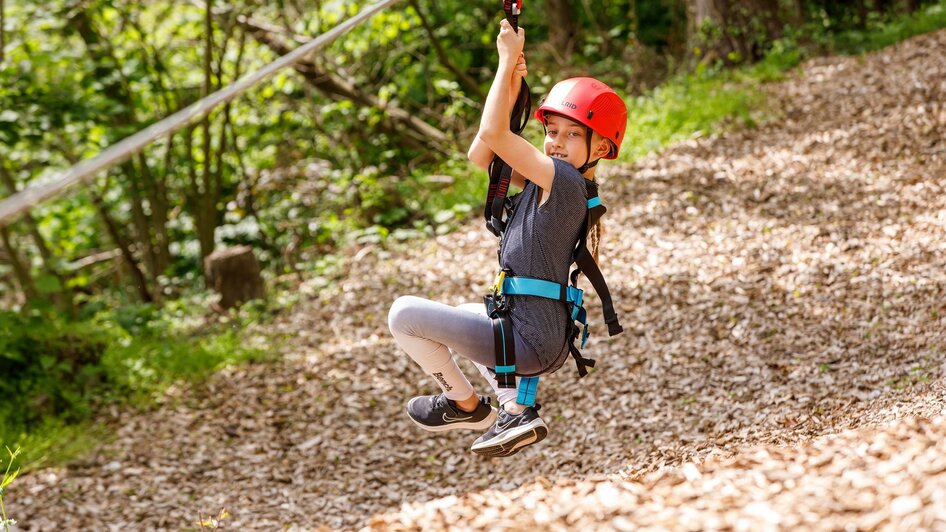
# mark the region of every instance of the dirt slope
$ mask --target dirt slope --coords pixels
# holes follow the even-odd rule
[[[552,433],[546,441],[506,461],[480,459],[467,450],[476,433],[426,436],[402,415],[407,398],[435,388],[391,342],[385,323],[387,308],[398,295],[413,293],[455,304],[479,299],[495,268],[494,244],[476,220],[459,231],[395,252],[366,248],[350,258],[346,276],[332,289],[316,278],[302,288],[308,299],[265,334],[289,353],[280,364],[243,367],[224,373],[203,389],[175,391],[164,408],[148,415],[121,414],[112,421],[118,439],[81,463],[21,478],[6,495],[7,511],[28,530],[193,528],[198,514],[228,508],[230,526],[249,529],[441,525],[490,526],[497,515],[519,528],[537,524],[704,528],[841,527],[946,528],[943,513],[943,422],[944,387],[946,368],[946,55],[946,32],[937,32],[861,58],[819,58],[785,82],[768,87],[780,117],[758,128],[682,143],[631,168],[613,170],[603,183],[610,232],[601,254],[627,333],[607,340],[594,297],[588,304],[596,325],[587,354],[599,360],[599,371],[579,382],[570,365],[540,384],[540,400]]]

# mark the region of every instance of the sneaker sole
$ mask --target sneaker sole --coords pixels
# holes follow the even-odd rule
[[[437,426],[431,426],[423,424],[411,416],[409,410],[405,409],[410,420],[416,425],[422,429],[429,432],[444,432],[452,430],[460,430],[464,429],[479,430],[487,430],[494,424],[497,414],[497,410],[491,407],[491,412],[487,417],[480,421],[476,422],[455,422]]]
[[[470,448],[473,452],[479,455],[489,457],[504,457],[513,455],[519,452],[524,447],[537,443],[545,438],[548,434],[548,428],[541,419],[537,419],[528,425],[523,427],[519,427],[518,430],[512,431],[501,440],[494,440],[487,443],[475,444]]]

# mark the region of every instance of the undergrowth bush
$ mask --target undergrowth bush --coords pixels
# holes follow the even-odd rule
[[[263,358],[266,352],[248,345],[240,329],[260,317],[251,310],[234,313],[235,318],[224,324],[217,323],[214,316],[206,314],[205,307],[190,301],[172,302],[160,309],[152,305],[129,305],[101,311],[83,321],[71,321],[53,312],[0,312],[0,403],[0,444],[23,444],[28,441],[31,453],[26,462],[33,463],[41,452],[57,453],[42,435],[57,441],[75,435],[70,428],[89,421],[96,410],[106,404],[125,403],[148,405],[152,396],[176,381],[197,382],[224,366]]]

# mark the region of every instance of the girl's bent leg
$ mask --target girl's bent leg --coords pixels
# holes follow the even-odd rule
[[[427,373],[435,379],[447,398],[454,401],[466,400],[474,395],[473,387],[463,374],[451,354],[451,349],[459,354],[476,362],[490,364],[493,358],[493,336],[491,323],[486,316],[473,313],[440,303],[413,296],[406,296],[396,299],[389,312],[389,327],[396,342]]]

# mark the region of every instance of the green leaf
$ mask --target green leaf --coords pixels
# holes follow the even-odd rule
[[[0,483],[0,489],[4,488],[10,484],[15,480],[21,470],[18,469],[11,474],[3,479],[2,483]]]

